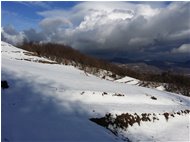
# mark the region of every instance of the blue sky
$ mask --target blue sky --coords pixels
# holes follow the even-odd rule
[[[16,2],[8,1],[3,1],[1,2],[2,14],[2,25],[3,27],[8,25],[15,26],[13,27],[20,31],[31,28],[38,28],[38,22],[44,18],[37,13],[38,12],[39,12],[51,9],[51,10],[56,9],[68,9],[80,2],[71,1],[69,2],[65,1],[65,2],[56,1],[58,2],[20,2],[14,1]]]
[[[190,2],[127,2],[123,1],[107,2],[76,2],[72,1],[68,2],[61,1],[55,2],[50,1],[46,2],[34,1],[36,2],[6,2],[1,2],[2,14],[2,40],[15,45],[20,44],[24,41],[47,42],[53,42],[62,44],[66,44],[83,52],[96,55],[99,54],[104,57],[119,56],[143,59],[158,59],[156,58],[164,59],[185,60],[190,59],[189,54],[190,56],[190,10],[189,12]]]

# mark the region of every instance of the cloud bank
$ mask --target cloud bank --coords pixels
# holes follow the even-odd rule
[[[23,43],[25,38],[26,38],[26,36],[24,32],[17,32],[12,26],[8,26],[4,28],[1,28],[1,38],[2,40],[12,44],[15,45],[19,45]]]
[[[184,44],[182,45],[178,48],[174,48],[172,51],[172,53],[186,53],[190,54],[190,44]]]
[[[190,33],[190,2],[173,2],[166,6],[154,6],[148,3],[138,3],[140,4],[123,2],[82,2],[67,10],[59,9],[61,10],[49,10],[38,12],[44,18],[39,22],[40,32],[33,29],[26,30],[21,32],[17,32],[11,27],[2,28],[2,39],[13,44],[17,44],[22,42],[25,40],[30,41],[49,42],[64,43],[82,51],[92,53],[92,54],[105,53],[112,55],[122,55],[133,54],[141,52],[144,57],[148,53],[152,53],[158,56],[162,54],[169,56],[167,53],[189,53]],[[187,50],[189,52],[183,52]]]

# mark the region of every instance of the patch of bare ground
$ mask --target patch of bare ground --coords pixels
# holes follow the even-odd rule
[[[59,64],[56,62],[49,61],[41,60],[34,60],[25,58],[23,59],[19,59],[15,58],[16,60],[20,60],[31,61],[45,64]]]
[[[31,61],[31,59],[22,59],[26,61]]]
[[[13,53],[20,53],[20,51],[10,51]]]
[[[144,95],[149,96],[152,100],[156,100],[158,99],[154,96],[147,94]]]
[[[116,93],[111,96],[124,96],[124,94]]]
[[[121,97],[122,96],[126,96],[124,94],[118,93],[114,93],[102,92],[101,95],[104,96],[110,95],[115,96]],[[79,94],[82,95],[86,94],[85,93],[85,91],[83,91]],[[92,95],[96,93],[94,92],[93,92]],[[87,94],[88,96],[88,93]]]
[[[42,60],[37,60],[36,62],[47,64],[59,64],[56,62],[48,61]],[[23,52],[25,55],[30,56],[35,56],[39,57],[39,55],[35,52]],[[24,60],[28,61],[32,61],[29,59],[24,59]]]
[[[102,96],[107,95],[109,94],[107,92],[103,92],[102,95]]]
[[[111,96],[117,96],[121,97],[126,96],[124,94],[116,93],[115,93]]]
[[[151,96],[152,101],[153,100],[157,100],[157,98],[153,96]]]
[[[128,113],[124,113],[120,115],[114,115],[110,113],[109,113],[104,116],[105,117],[97,118],[90,118],[91,121],[97,124],[106,128],[112,132],[113,134],[117,136],[118,135],[118,131],[119,129],[126,130],[129,126],[133,126],[136,123],[140,126],[142,122],[154,122],[159,120],[159,119],[155,113],[143,113],[138,115],[137,113],[132,114]],[[162,114],[158,114],[164,116],[167,122],[168,122],[171,117],[175,117],[175,115],[186,115],[190,113],[190,110],[186,109],[187,110],[183,110],[176,112],[166,112]]]
[[[23,52],[25,55],[30,56],[38,56],[38,54],[34,52]]]
[[[58,64],[56,62],[46,61],[42,60],[38,60],[39,63],[48,64]]]

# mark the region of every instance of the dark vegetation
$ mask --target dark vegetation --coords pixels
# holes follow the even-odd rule
[[[121,68],[114,64],[112,64],[104,60],[98,59],[85,55],[74,49],[68,46],[64,45],[57,44],[53,43],[39,44],[34,43],[30,42],[32,43],[25,43],[19,47],[28,51],[34,52],[39,56],[45,57],[52,60],[57,62],[58,63],[67,64],[71,64],[75,66],[81,67],[84,70],[89,67],[93,68],[93,70],[102,69],[110,71],[114,73],[112,76],[114,77],[116,74],[124,76],[125,75],[125,71]]]
[[[115,93],[111,96],[126,96],[124,94],[116,93]]]
[[[140,122],[143,121],[151,121],[150,115],[151,115],[150,113],[146,114],[148,113],[143,113],[140,115],[136,114],[136,113],[134,114],[124,113],[120,115],[116,115],[116,117],[115,117],[110,113],[106,114],[104,117],[98,118],[91,118],[90,120],[106,128],[111,130],[116,136],[117,134],[117,130],[118,128],[125,129],[125,131],[128,127],[129,126],[133,126],[134,123],[137,123],[140,127]],[[111,126],[113,127],[108,127]]]
[[[113,133],[116,135],[119,133],[117,133],[118,129],[121,129],[126,130],[129,126],[133,126],[136,123],[140,126],[142,122],[154,122],[159,120],[159,119],[154,112],[153,114],[150,113],[143,113],[139,115],[135,113],[134,114],[124,113],[120,115],[117,115],[115,116],[110,113],[109,113],[104,116],[105,117],[97,118],[91,118],[90,120],[95,123],[108,129]],[[171,117],[175,117],[175,115],[185,115],[190,113],[190,110],[180,110],[182,111],[174,112],[170,113],[166,112],[162,114],[158,114],[164,116],[167,122],[168,122]]]
[[[151,99],[156,100],[157,100],[157,98],[153,96],[151,96]]]
[[[109,94],[107,92],[103,92],[102,95],[102,96],[107,95]]]
[[[1,83],[1,87],[2,89],[6,89],[9,88],[8,82],[6,80],[2,80]]]
[[[110,63],[110,62],[92,57],[81,53],[79,51],[72,48],[63,44],[47,43],[42,44],[29,42],[31,43],[25,43],[19,47],[28,51],[34,52],[35,55],[45,57],[54,61],[55,61],[60,64],[66,64],[66,65],[70,64],[76,66],[85,71],[93,74],[98,73],[99,69],[103,69],[109,71],[113,72],[112,73],[110,77],[117,79],[116,76],[119,75],[120,77],[129,76],[139,79],[143,81],[148,81],[166,83],[168,84],[165,87],[167,91],[173,92],[180,93],[187,96],[190,96],[190,77],[186,76],[182,74],[174,74],[171,72],[165,72],[160,74],[148,73],[144,73],[120,67],[118,65]]]
[[[167,91],[172,92],[180,93],[186,96],[190,96],[190,77],[188,76],[186,76],[182,74],[173,74],[172,72],[168,71],[169,72],[164,72],[160,74],[155,74],[151,73],[147,74],[142,74],[144,75],[139,76],[139,80],[140,78],[141,80],[147,82],[144,84],[148,83],[147,84],[149,83],[146,81],[155,82],[166,83],[164,87],[165,87]]]

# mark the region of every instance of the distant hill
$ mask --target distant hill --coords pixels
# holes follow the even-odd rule
[[[139,70],[145,73],[149,72],[160,73],[166,71],[172,71],[174,73],[182,73],[186,75],[189,75],[190,69],[190,60],[182,62],[170,61],[152,60],[133,60],[128,58],[116,57],[112,59],[108,61],[110,61],[114,63],[126,65],[127,66],[131,68],[129,69],[135,70]]]

